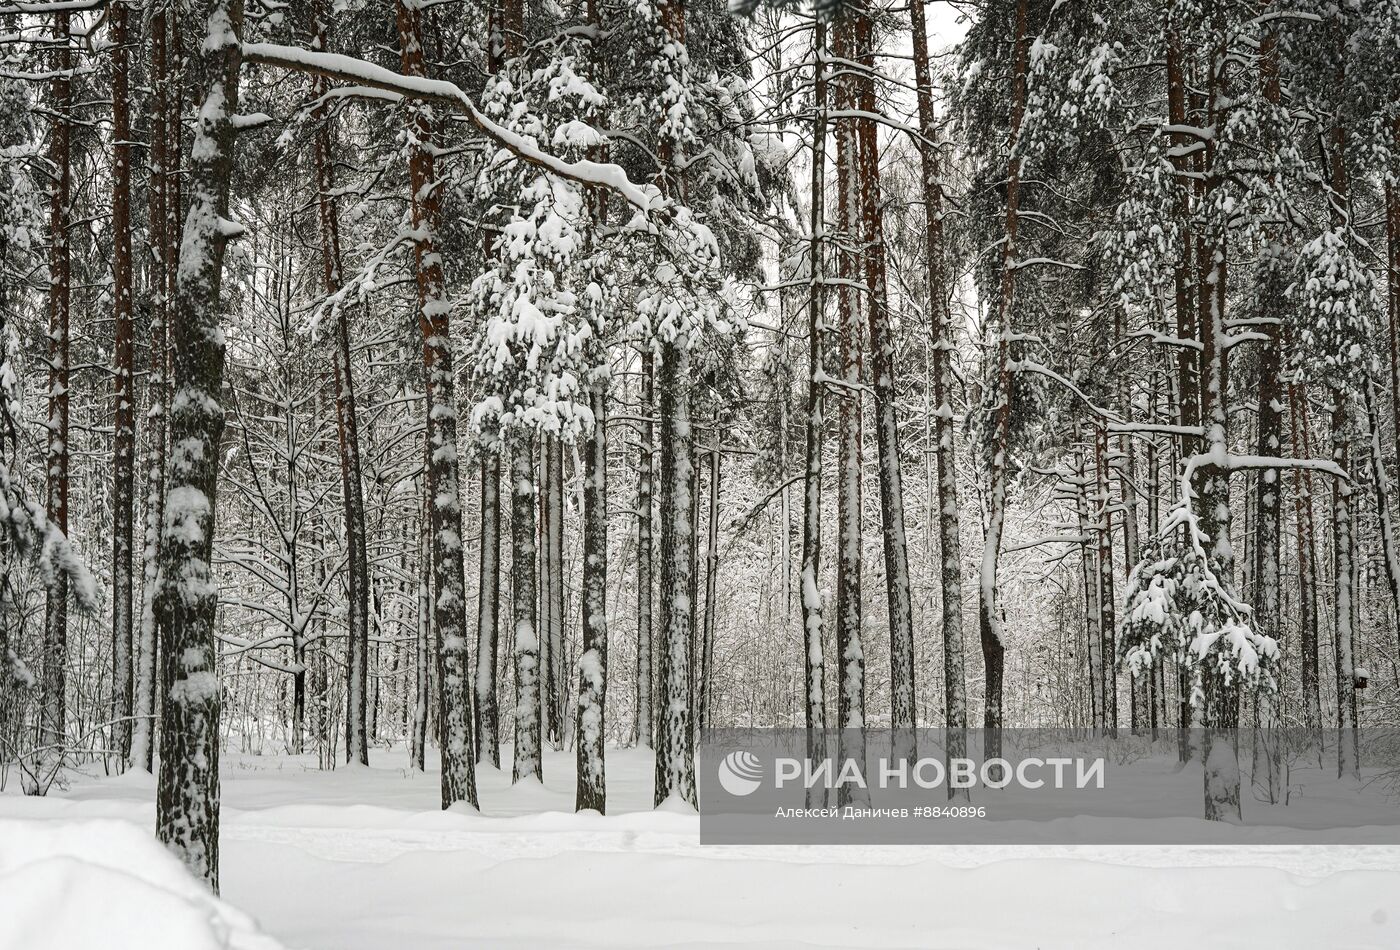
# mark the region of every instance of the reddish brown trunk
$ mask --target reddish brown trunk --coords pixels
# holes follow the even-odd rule
[[[114,350],[113,553],[113,700],[114,746],[124,759],[130,752],[133,691],[132,670],[133,623],[133,571],[135,424],[132,242],[131,227],[131,132],[129,94],[128,9],[121,3],[111,8],[113,123],[113,282],[115,334]]]
[[[49,156],[52,179],[50,188],[48,436],[47,455],[47,514],[52,524],[66,534],[68,530],[70,311],[71,258],[68,233],[72,182],[68,117],[73,104],[70,75],[73,68],[68,12],[56,13],[52,32],[57,42],[50,90],[53,112]],[[45,615],[44,662],[44,741],[62,745],[66,719],[66,682],[68,581],[65,572],[55,571],[48,586]]]

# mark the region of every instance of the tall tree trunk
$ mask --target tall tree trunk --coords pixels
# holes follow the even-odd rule
[[[1353,489],[1349,482],[1335,478],[1333,487],[1335,598],[1334,654],[1338,711],[1338,775],[1359,778],[1359,744],[1355,680],[1356,570],[1356,526],[1352,501]],[[1350,414],[1346,391],[1336,387],[1331,393],[1332,461],[1343,470],[1350,470],[1351,455]]]
[[[168,232],[169,154],[166,110],[169,97],[166,33],[167,25],[165,11],[157,7],[150,20],[150,110],[148,193],[148,278],[151,318],[146,445],[146,487],[140,636],[135,661],[134,718],[130,757],[133,768],[152,771],[158,686],[156,625],[154,605],[165,494],[167,401],[166,392],[168,357],[167,315],[170,301],[167,291],[167,275],[172,272]]]
[[[1096,426],[1096,451],[1097,509],[1095,518],[1097,541],[1099,632],[1101,643],[1101,666],[1104,725],[1108,734],[1115,736],[1118,724],[1118,696],[1116,673],[1116,603],[1113,562],[1111,496],[1109,481],[1109,442],[1106,424],[1100,421]]]
[[[1014,152],[1025,110],[1028,53],[1027,36],[1028,0],[1017,0],[1015,9],[1013,83],[1009,135],[1005,219],[1000,292],[996,300],[997,370],[995,414],[988,514],[980,576],[979,629],[985,668],[985,696],[984,725],[987,731],[985,754],[989,757],[1000,756],[1000,730],[1003,721],[1002,692],[1005,647],[1001,635],[997,595],[1000,549],[1006,515],[1013,383],[1010,347],[1015,311],[1015,258],[1019,213],[1022,161]]]
[[[425,771],[427,729],[430,705],[430,686],[432,619],[433,610],[429,578],[433,576],[432,563],[430,498],[425,494],[419,529],[419,579],[417,591],[418,613],[416,629],[414,676],[414,701],[410,737],[410,767],[420,772]]]
[[[1137,454],[1132,435],[1123,432],[1118,439],[1119,458],[1115,465],[1106,446],[1105,454],[1110,470],[1116,469],[1121,507],[1125,582],[1139,562],[1139,531],[1137,489]],[[1150,718],[1151,672],[1145,677],[1130,677],[1130,729],[1135,735],[1146,729]],[[1135,415],[1128,376],[1119,372],[1117,383],[1117,400],[1120,412],[1125,422],[1131,424]],[[1123,312],[1121,308],[1115,312],[1114,329],[1115,349],[1124,342]],[[1110,676],[1114,675],[1117,665],[1116,649],[1110,657]],[[1112,539],[1110,534],[1110,558]]]
[[[135,510],[135,449],[136,435],[134,377],[133,274],[131,216],[131,140],[128,8],[119,3],[110,10],[112,37],[113,155],[113,280],[115,335],[114,355],[113,532],[113,651],[113,745],[124,763],[130,753],[133,704],[133,545]]]
[[[1095,735],[1103,735],[1106,725],[1106,707],[1103,645],[1105,641],[1101,633],[1102,616],[1099,608],[1100,588],[1097,534],[1090,520],[1090,504],[1088,495],[1089,475],[1085,451],[1080,444],[1080,429],[1076,423],[1074,434],[1076,449],[1073,483],[1077,524],[1081,540],[1079,544],[1084,604],[1083,610],[1087,664],[1089,674],[1090,724]]]
[[[691,625],[691,537],[694,532],[691,498],[695,483],[690,444],[690,354],[686,344],[662,343],[657,381],[660,425],[660,493],[661,533],[659,681],[660,685],[655,805],[675,796],[693,804],[695,797],[690,669],[693,631]]]
[[[53,115],[49,151],[50,171],[49,327],[48,430],[47,453],[47,515],[50,525],[68,534],[69,454],[69,402],[71,257],[69,228],[72,179],[69,118],[73,103],[71,75],[74,66],[68,12],[58,12],[54,20],[55,54],[54,77],[50,82]],[[61,759],[66,725],[67,602],[70,583],[64,571],[53,571],[48,583],[45,609],[42,716],[44,744],[53,746]]]
[[[526,778],[542,781],[541,751],[542,731],[541,715],[540,640],[536,620],[536,494],[532,445],[527,436],[518,435],[511,447],[511,482],[513,609],[513,644],[516,684],[516,696],[513,783]]]
[[[1360,777],[1357,694],[1355,688],[1356,627],[1360,616],[1358,574],[1358,521],[1352,499],[1352,482],[1333,479],[1333,500],[1335,599],[1334,652],[1338,717],[1338,776]],[[1332,126],[1330,158],[1331,215],[1334,226],[1351,225],[1351,208],[1349,170],[1346,161],[1346,127],[1339,121]],[[1331,419],[1333,463],[1344,471],[1351,472],[1352,412],[1349,392],[1340,386],[1331,390]],[[1338,67],[1338,86],[1345,82],[1344,63]]]
[[[1299,581],[1300,675],[1302,697],[1302,720],[1305,728],[1314,734],[1314,740],[1320,749],[1322,722],[1319,662],[1319,618],[1312,479],[1308,469],[1296,469],[1294,473],[1294,503]],[[1293,456],[1301,458],[1311,458],[1306,392],[1296,382],[1289,387],[1292,446]]]
[[[196,87],[201,96],[189,169],[190,208],[183,235],[172,319],[174,394],[170,415],[172,445],[157,604],[170,686],[165,695],[157,803],[157,836],[179,856],[193,874],[218,891],[220,699],[215,631],[218,587],[211,565],[216,526],[218,468],[224,416],[221,400],[225,353],[220,321],[222,267],[226,244],[239,230],[227,221],[241,62],[242,0],[206,0],[198,6],[205,29],[194,59]]]
[[[859,395],[862,373],[861,323],[858,298],[852,288],[857,272],[854,249],[859,243],[858,202],[856,196],[859,143],[852,120],[843,118],[835,123],[837,189],[837,305],[842,387],[839,403],[838,434],[836,633],[838,692],[837,720],[843,760],[865,761],[865,663],[863,645],[863,605],[861,584],[863,560],[862,420]],[[833,50],[838,62],[851,59],[853,42],[850,17],[836,23]],[[854,110],[857,104],[851,77],[834,79],[836,107],[841,112]],[[847,782],[838,786],[838,805],[866,799]]]
[[[582,593],[582,625],[583,651],[580,659],[575,742],[577,757],[576,810],[593,809],[606,814],[605,758],[607,661],[608,657],[607,618],[607,381],[599,378],[590,384],[590,402],[594,417],[593,428],[585,444],[583,491],[584,539]]]
[[[803,622],[806,746],[809,759],[817,756],[826,722],[823,598],[820,586],[821,576],[822,451],[825,435],[823,365],[824,304],[825,176],[827,126],[826,23],[818,19],[814,26],[814,113],[812,143],[808,323],[808,377],[801,578],[801,598]],[[712,511],[711,524],[717,520]],[[712,470],[712,482],[718,473]]]
[[[435,166],[432,111],[427,105],[415,105],[411,117],[413,146],[409,158],[420,327],[424,342],[427,423],[426,434],[430,454],[427,469],[428,494],[431,499],[434,622],[441,673],[439,711],[442,740],[442,807],[446,809],[459,801],[477,807],[468,663],[455,389],[449,315],[451,305],[446,293],[441,258],[436,244],[440,204]],[[422,42],[422,8],[406,0],[397,0],[395,15],[404,75],[427,78]]]
[[[653,498],[652,476],[654,426],[652,420],[654,409],[653,390],[654,356],[649,346],[643,349],[641,356],[641,394],[640,413],[643,418],[638,463],[637,520],[638,546],[637,583],[637,645],[636,694],[635,698],[637,743],[644,748],[652,748],[656,733],[656,724],[653,709],[653,631],[652,626],[653,546],[652,542]]]
[[[910,0],[917,99],[922,140],[920,146],[925,218],[925,250],[933,348],[930,384],[933,392],[938,494],[944,673],[944,719],[948,760],[965,757],[967,714],[960,541],[960,517],[955,453],[956,421],[952,403],[953,388],[952,357],[956,344],[944,267],[943,194],[940,156],[935,145],[938,135],[934,108],[924,0]],[[968,790],[955,788],[949,783],[949,798],[968,798]]]
[[[876,119],[874,32],[870,10],[863,4],[855,22],[856,52],[864,72],[859,85],[859,105],[862,116],[856,123],[860,139],[859,170],[865,276],[869,291],[869,343],[881,503],[881,514],[890,636],[891,678],[891,726],[896,732],[896,754],[914,755],[914,729],[917,723],[911,596],[903,505],[896,396],[895,337],[886,297],[886,256],[880,210],[881,196]]]
[[[500,542],[501,538],[500,453],[497,447],[488,445],[481,448],[480,475],[480,517],[478,611],[478,639],[474,696],[477,761],[500,769],[500,731],[497,695],[498,667],[497,639],[500,591]]]
[[[1193,303],[1197,271],[1197,241],[1191,225],[1189,188],[1185,184],[1177,190],[1176,214],[1182,225],[1178,261],[1175,274],[1175,321],[1177,338],[1183,342],[1198,337],[1198,309]],[[1178,420],[1183,430],[1177,448],[1178,459],[1184,460],[1196,454],[1201,438],[1190,431],[1201,425],[1199,354],[1186,344],[1176,347],[1176,380]],[[1184,15],[1185,5],[1173,0],[1167,13],[1166,30],[1166,60],[1168,115],[1173,126],[1184,129],[1188,126],[1186,69],[1183,62],[1182,41],[1178,18]],[[1185,666],[1178,666],[1177,713],[1179,758],[1185,763],[1193,753],[1193,739],[1190,728],[1193,712],[1190,702],[1190,676]],[[1184,181],[1200,172],[1198,159],[1187,155],[1191,137],[1184,132],[1172,132],[1174,174]]]
[[[547,580],[541,600],[548,607],[542,613],[546,621],[545,632],[548,637],[547,700],[549,740],[556,750],[562,749],[566,722],[563,698],[565,692],[564,621],[565,600],[563,558],[564,537],[563,468],[563,446],[559,437],[551,436],[546,439],[542,455],[545,489],[542,508],[547,515],[544,533],[546,539],[544,565]]]
[[[654,794],[656,806],[674,797],[693,806],[696,801],[691,681],[691,657],[694,639],[692,578],[695,524],[692,503],[696,482],[692,456],[690,340],[674,338],[660,342],[660,367],[656,381],[659,420],[660,482],[659,661],[657,671],[660,690]],[[677,170],[685,166],[680,142],[667,135],[658,145],[663,184],[683,198],[683,183]],[[661,26],[669,43],[685,48],[685,10],[682,0],[663,0],[659,3]]]
[[[1400,189],[1392,182],[1387,182],[1385,189],[1387,244],[1387,290],[1392,422],[1392,433],[1398,466],[1400,466]],[[1394,145],[1400,149],[1400,116],[1396,116],[1393,126]],[[1400,625],[1397,625],[1396,635],[1400,643]]]
[[[1208,461],[1197,468],[1194,488],[1197,522],[1210,544],[1205,553],[1215,561],[1211,568],[1226,586],[1233,586],[1235,559],[1230,539],[1231,522],[1229,468],[1222,463],[1229,450],[1229,356],[1225,322],[1228,280],[1228,224],[1223,215],[1216,214],[1197,236],[1196,262],[1200,357],[1200,410]],[[1231,731],[1238,726],[1240,693],[1238,681],[1228,681],[1213,668],[1200,668],[1202,695],[1204,783],[1204,815],[1211,820],[1238,821],[1241,815],[1237,736]],[[1212,128],[1224,121],[1227,60],[1222,39],[1211,48],[1204,81],[1201,124]],[[1223,179],[1217,165],[1218,143],[1212,138],[1205,143],[1202,178],[1197,181],[1202,204],[1211,207],[1214,191]]]
[[[1161,476],[1160,454],[1157,437],[1152,437],[1144,453],[1147,469],[1146,529],[1148,539],[1155,541],[1160,533],[1160,510]],[[1155,741],[1160,737],[1160,733],[1167,723],[1165,668],[1162,657],[1154,657],[1149,692],[1151,738]],[[1157,389],[1151,388],[1148,397],[1148,418],[1157,418]],[[1171,411],[1172,407],[1168,405],[1168,418],[1172,418]]]
[[[368,625],[369,578],[359,440],[351,342],[347,309],[339,300],[332,306],[335,322],[334,380],[344,519],[348,549],[348,645],[346,655],[347,706],[345,732],[347,762],[368,765],[368,741],[366,723],[369,630]],[[331,118],[326,109],[315,117],[314,160],[316,169],[324,292],[333,298],[344,286],[334,166],[331,160],[332,149]],[[329,53],[329,12],[327,0],[316,0],[314,47]],[[316,77],[317,95],[324,95],[329,85],[323,77]]]
[[[553,612],[556,599],[553,593],[553,533],[550,521],[550,463],[552,454],[551,437],[546,434],[539,439],[540,452],[535,467],[537,541],[536,545],[537,609],[541,706],[540,710],[542,740],[554,745],[555,725],[555,694],[556,686],[552,632],[554,624]]]
[[[708,728],[713,669],[713,658],[718,608],[717,597],[719,517],[721,466],[720,437],[718,425],[715,427],[711,449],[708,453],[709,461],[709,473],[708,486],[709,494],[705,573],[705,606],[702,625],[702,637],[697,687],[696,729],[699,733]]]
[[[1282,457],[1283,411],[1281,336],[1284,317],[1283,248],[1271,235],[1263,265],[1260,312],[1265,321],[1259,328],[1265,337],[1259,355],[1257,454],[1267,457]],[[1255,498],[1256,507],[1253,570],[1253,626],[1256,632],[1282,642],[1280,593],[1281,559],[1282,472],[1276,468],[1263,468],[1256,473]],[[1284,761],[1276,730],[1280,722],[1278,694],[1261,689],[1255,694],[1259,732],[1256,736],[1253,779],[1270,803],[1281,803],[1284,796]],[[1275,106],[1281,101],[1276,36],[1271,30],[1262,41],[1260,77],[1264,98]]]
[[[1381,426],[1374,382],[1368,377],[1364,385],[1365,406],[1368,425],[1368,452],[1377,512],[1378,532],[1380,536],[1386,579],[1392,602],[1392,623],[1400,631],[1400,555],[1397,551],[1392,519],[1389,506],[1390,480],[1385,466],[1381,440]]]

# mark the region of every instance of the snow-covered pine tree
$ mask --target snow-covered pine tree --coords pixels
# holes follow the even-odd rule
[[[164,699],[156,822],[157,834],[195,875],[217,892],[219,883],[219,718],[221,702],[215,628],[218,590],[213,571],[219,452],[224,423],[222,399],[225,341],[220,323],[223,264],[227,243],[242,231],[229,217],[229,194],[239,98],[243,13],[241,0],[206,0],[195,10],[199,36],[191,69],[199,105],[190,155],[189,199],[172,310],[174,391],[170,410],[171,450],[156,601],[169,687]]]

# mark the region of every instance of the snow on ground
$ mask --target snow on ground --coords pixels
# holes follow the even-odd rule
[[[0,818],[0,950],[72,950],[98,948],[114,950],[278,950],[277,942],[259,933],[251,918],[211,895],[152,835],[128,822],[107,820],[64,821],[21,821]]]
[[[610,816],[573,815],[573,754],[546,752],[544,785],[510,788],[508,773],[478,772],[484,814],[438,811],[438,775],[410,773],[402,752],[374,750],[371,766],[320,772],[311,758],[226,755],[223,770],[222,895],[288,948],[363,950],[478,947],[659,947],[1106,948],[1257,947],[1392,950],[1400,945],[1400,848],[1391,846],[1175,847],[968,846],[946,847],[719,847],[699,845],[696,816],[650,810],[652,760],[644,751],[611,750],[608,761]],[[150,859],[154,788],[149,775],[79,777],[44,800],[0,793],[0,950],[45,946],[18,938],[14,922],[59,912],[75,934],[97,927],[102,940],[52,943],[51,947],[120,947],[112,935],[166,917],[193,935],[171,947],[265,947],[238,912],[201,895],[173,862]],[[215,935],[237,933],[232,943],[210,942],[199,922]]]

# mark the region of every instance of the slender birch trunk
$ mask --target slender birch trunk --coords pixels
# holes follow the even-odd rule
[[[654,358],[649,346],[641,353],[641,396],[640,413],[643,417],[638,462],[637,518],[638,549],[637,584],[636,722],[635,726],[638,745],[649,749],[655,744],[656,724],[653,709],[653,640],[652,617],[653,559],[652,526],[654,512],[652,481],[654,428],[652,420],[654,409],[653,388]]]
[[[166,292],[167,274],[170,270],[167,199],[168,193],[167,121],[168,79],[165,11],[157,7],[150,20],[150,122],[148,156],[148,283],[150,302],[150,369],[147,384],[146,439],[145,456],[146,482],[141,610],[138,645],[135,650],[135,678],[130,759],[132,767],[152,772],[158,687],[156,625],[153,600],[155,592],[166,475],[166,370],[168,363],[167,314],[170,302]]]

